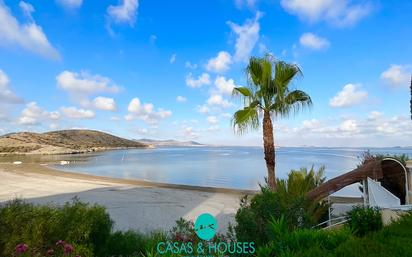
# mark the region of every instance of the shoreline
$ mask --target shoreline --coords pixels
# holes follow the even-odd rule
[[[49,163],[45,164],[35,163],[25,163],[21,164],[3,163],[0,162],[0,170],[7,172],[22,174],[38,174],[75,179],[86,180],[92,182],[99,182],[110,183],[134,186],[139,186],[161,188],[165,188],[183,190],[187,190],[204,192],[233,194],[246,195],[255,194],[259,190],[234,189],[230,188],[211,187],[177,184],[165,183],[141,180],[139,179],[115,178],[111,177],[86,174],[78,172],[73,172],[63,171],[48,165],[57,163]]]
[[[48,164],[32,163],[24,163],[19,165],[4,163],[0,163],[0,205],[15,199],[21,199],[28,203],[44,205],[54,205],[61,206],[75,198],[85,203],[103,205],[114,222],[114,230],[120,230],[125,231],[131,229],[146,233],[150,233],[154,231],[168,231],[174,226],[176,220],[183,218],[194,222],[201,213],[210,213],[217,218],[221,233],[226,233],[230,223],[235,223],[235,215],[240,205],[240,199],[247,193],[256,193],[238,190],[167,184],[127,179],[120,179],[69,172],[59,171],[46,166]]]

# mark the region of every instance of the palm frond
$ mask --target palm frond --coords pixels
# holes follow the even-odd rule
[[[232,92],[232,95],[235,96],[239,96],[239,94],[245,97],[253,97],[253,93],[252,90],[247,87],[235,87]]]
[[[250,106],[244,108],[244,109],[236,111],[232,118],[232,125],[235,132],[239,134],[242,134],[250,130],[255,130],[259,128],[259,119],[257,107],[257,102],[253,102]]]
[[[279,89],[286,91],[292,80],[298,76],[302,76],[302,72],[300,68],[297,65],[293,64],[289,64],[285,62],[281,61],[278,61],[275,66],[275,83]]]
[[[295,114],[303,109],[307,107],[308,108],[312,106],[312,101],[309,95],[306,93],[300,90],[295,90],[291,92],[290,92],[286,95],[285,95],[284,99],[275,99],[278,101],[276,101],[270,106],[270,110],[274,111],[276,115],[280,116],[285,117],[289,116],[291,113]]]
[[[261,58],[251,57],[249,61],[249,63],[246,69],[248,82],[250,86],[252,86],[259,87],[262,83],[262,73],[263,71],[261,63]]]
[[[244,109],[238,111],[234,116],[233,122],[241,133],[246,131],[251,128],[257,128],[259,121],[258,112],[261,110],[269,111],[272,115],[284,117],[288,116],[292,113],[296,113],[304,108],[312,106],[312,101],[309,95],[302,91],[298,90],[291,91],[290,86],[293,79],[303,74],[297,65],[288,63],[281,61],[277,61],[272,55],[267,55],[263,58],[251,57],[246,69],[248,86],[235,88],[232,95],[243,99]],[[252,118],[245,119],[245,115],[253,112]],[[248,126],[246,122],[252,122]],[[256,105],[253,108],[252,103]]]

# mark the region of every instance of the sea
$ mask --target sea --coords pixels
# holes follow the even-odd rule
[[[9,161],[26,158],[22,161],[45,162],[53,161],[58,164],[50,164],[53,168],[65,171],[118,178],[135,179],[165,183],[225,188],[253,190],[259,189],[259,184],[262,184],[267,173],[262,148],[258,147],[203,147],[162,147],[151,149],[135,149],[117,150],[84,154],[48,156],[0,157],[0,162]],[[286,178],[288,173],[292,170],[297,170],[301,168],[316,168],[325,167],[325,176],[329,179],[354,169],[360,163],[360,157],[366,150],[373,154],[398,155],[405,154],[412,158],[412,148],[337,148],[315,147],[281,147],[276,149],[276,176],[280,178]],[[355,186],[349,189],[342,195],[357,195]],[[64,165],[59,164],[63,160],[69,163]]]

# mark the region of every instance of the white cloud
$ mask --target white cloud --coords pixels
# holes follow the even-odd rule
[[[121,119],[121,117],[117,116],[114,116],[110,117],[110,120],[113,121],[120,121]]]
[[[223,96],[218,94],[212,93],[212,95],[208,98],[207,103],[208,105],[213,106],[218,106],[223,108],[227,108],[231,106],[231,103],[222,97]]]
[[[185,126],[181,128],[181,134],[184,136],[182,137],[193,139],[199,138],[199,133],[192,127],[185,127]]]
[[[221,113],[221,117],[226,118],[224,119],[228,119],[232,117],[232,114],[228,113]]]
[[[112,20],[116,23],[127,23],[131,26],[133,27],[135,23],[137,15],[139,4],[138,0],[120,0],[118,5],[112,6],[114,5],[110,5],[107,9],[107,13]]]
[[[219,92],[224,95],[231,95],[234,88],[240,86],[235,85],[234,80],[232,79],[226,79],[226,78],[222,76],[218,76],[215,81],[215,85]]]
[[[0,103],[15,104],[19,104],[25,102],[21,98],[17,96],[10,90],[9,85],[10,81],[6,73],[4,72],[0,69]]]
[[[197,64],[193,64],[189,61],[186,61],[185,66],[186,68],[193,69],[197,69],[198,65]]]
[[[100,96],[94,99],[93,102],[92,101],[94,107],[100,110],[110,111],[114,111],[117,109],[116,104],[113,98],[109,98]]]
[[[344,132],[353,132],[357,131],[358,128],[357,121],[352,119],[348,119],[350,120],[345,120],[339,125],[339,129]]]
[[[208,63],[206,65],[206,70],[214,72],[219,73],[227,71],[230,67],[231,62],[232,64],[232,59],[230,54],[228,52],[224,51],[220,51],[216,57],[209,59]]]
[[[260,27],[259,20],[261,16],[261,12],[257,12],[256,16],[253,20],[249,19],[242,25],[237,24],[229,21],[227,23],[235,34],[237,35],[235,46],[235,54],[234,59],[237,61],[247,61],[251,54],[251,53],[259,39],[259,35]]]
[[[93,111],[89,110],[81,109],[74,107],[61,107],[60,110],[61,113],[68,118],[75,119],[91,119],[95,117],[95,113]]]
[[[206,106],[206,105],[202,105],[197,107],[197,111],[200,113],[205,114],[209,113],[210,110],[209,107]]]
[[[369,14],[373,10],[372,4],[368,1],[335,0],[281,0],[281,4],[284,9],[290,13],[296,15],[303,20],[311,22],[326,21],[338,26],[349,26],[356,23]]]
[[[57,3],[67,9],[76,9],[82,6],[83,0],[56,0]]]
[[[142,135],[148,135],[150,134],[148,129],[146,128],[138,128],[134,130],[137,134]]]
[[[149,40],[151,44],[155,44],[157,39],[157,36],[152,34],[151,36],[150,34]]]
[[[176,99],[176,101],[182,103],[182,102],[186,102],[187,100],[187,98],[182,96],[177,96]]]
[[[193,77],[191,73],[189,73],[186,77],[186,82],[187,86],[194,88],[198,88],[204,85],[209,85],[210,83],[210,75],[207,73],[203,73],[195,79]]]
[[[296,145],[309,144],[335,146],[360,146],[364,147],[371,146],[397,146],[395,145],[409,146],[412,139],[412,124],[409,117],[405,116],[393,116],[389,117],[378,111],[369,112],[364,118],[355,118],[355,117],[336,119],[327,119],[322,121],[314,120],[304,121],[300,127],[292,128],[284,128],[283,134],[290,138],[289,141],[294,140]]]
[[[410,81],[411,77],[412,69],[410,65],[395,65],[393,64],[385,71],[381,74],[381,79],[386,83],[393,86],[409,86]]]
[[[9,9],[2,0],[0,3],[0,46],[6,46],[11,47],[18,46],[23,48],[29,51],[51,59],[60,59],[60,55],[53,47],[48,40],[46,36],[43,31],[42,27],[38,26],[32,19],[29,19],[29,22],[21,24],[11,13]],[[29,4],[21,4],[25,7],[25,12],[31,16],[32,11],[34,11],[34,8],[30,9]]]
[[[321,125],[319,120],[315,119],[310,119],[312,120],[304,120],[302,123],[303,128],[308,129],[313,129],[321,127],[319,126]]]
[[[242,9],[244,7],[246,7],[252,9],[254,8],[257,1],[258,0],[235,0],[235,4],[237,8]]]
[[[26,2],[22,1],[19,2],[19,7],[20,7],[25,17],[26,17],[30,20],[33,20],[32,14],[35,10],[33,6],[30,4]]]
[[[154,105],[150,103],[146,103],[142,104],[139,98],[133,98],[129,104],[128,107],[128,112],[129,112],[125,117],[126,120],[140,119],[150,124],[155,124],[159,121],[166,118],[170,117],[173,113],[169,110],[165,110],[161,108],[158,108],[156,112],[154,109]]]
[[[324,38],[318,36],[312,33],[305,33],[300,37],[300,41],[299,39],[301,45],[307,48],[318,50],[328,48],[330,44],[328,40]]]
[[[368,116],[368,120],[373,121],[374,121],[382,117],[383,115],[383,113],[378,111],[373,111],[369,113]]]
[[[208,116],[207,118],[207,122],[212,125],[217,124],[219,122],[216,116]]]
[[[60,117],[60,113],[56,111],[52,112],[48,112],[39,107],[36,102],[29,102],[23,110],[18,120],[18,123],[22,125],[39,125],[41,122],[53,120],[58,120]]]
[[[217,125],[211,125],[213,126],[209,126],[206,130],[208,132],[215,132],[220,130],[220,127]]]
[[[92,75],[86,72],[81,72],[79,73],[68,71],[67,70],[62,72],[56,77],[57,85],[62,89],[76,95],[89,95],[97,93],[116,93],[120,91],[120,87],[114,84],[109,78],[99,75]]]
[[[177,55],[175,52],[174,54],[172,54],[169,61],[171,65],[172,64],[175,63]]]
[[[331,107],[349,107],[358,104],[367,99],[368,95],[367,91],[359,90],[359,85],[349,84],[348,84],[343,87],[342,91],[338,92],[337,95],[330,99],[329,103]]]

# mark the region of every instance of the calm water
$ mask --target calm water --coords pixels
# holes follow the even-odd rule
[[[179,184],[245,189],[257,189],[266,174],[262,148],[256,147],[177,147],[175,148],[140,149],[110,151],[91,154],[54,156],[33,156],[24,161],[46,162],[51,161],[68,160],[72,162],[68,165],[54,165],[58,169],[111,177],[143,179],[150,181]],[[277,152],[277,176],[284,178],[291,169],[297,169],[314,165],[316,168],[325,165],[327,178],[331,178],[353,169],[359,161],[358,157],[367,149],[353,148],[279,148]],[[412,158],[412,148],[372,148],[370,153],[395,154],[407,154]],[[0,157],[0,161],[12,161],[7,157]],[[17,159],[22,160],[22,157],[17,157]]]

